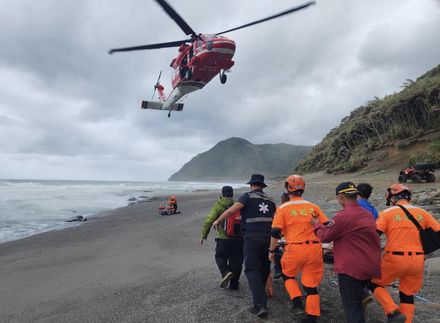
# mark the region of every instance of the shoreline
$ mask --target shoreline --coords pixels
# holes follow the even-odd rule
[[[84,212],[77,213],[75,210],[70,216],[66,214],[64,218],[59,218],[55,217],[51,218],[51,223],[45,228],[33,228],[23,227],[25,234],[16,234],[16,232],[20,232],[20,228],[5,234],[6,235],[5,239],[0,240],[0,244],[6,243],[28,238],[37,235],[48,233],[54,231],[66,230],[81,224],[88,221],[74,221],[70,223],[67,220],[76,216],[82,216],[87,220],[102,216],[104,214],[112,213],[115,210],[129,206],[133,204],[144,203],[163,200],[172,193],[149,190],[147,191],[143,190],[138,192],[138,194],[143,194],[144,192],[155,193],[151,196],[130,194],[125,201],[121,201],[120,205],[113,205],[108,208],[102,207],[97,207],[99,210],[84,213]],[[8,179],[8,181],[27,182],[38,182],[42,181],[55,182],[65,182],[69,183],[73,182],[104,183],[102,182],[115,183],[126,183],[126,181],[108,181],[58,180],[14,180]],[[199,192],[205,192],[216,191],[212,188],[191,188],[189,185],[188,189],[182,190],[182,187],[172,194],[180,196],[187,194],[191,194]],[[194,182],[179,182],[188,185],[194,184],[200,186],[202,186],[206,183]],[[216,183],[206,182],[208,186]],[[135,183],[150,183],[148,182],[139,181]],[[39,221],[37,217],[34,221]],[[237,183],[233,183],[232,185],[237,185]]]
[[[201,223],[220,194],[220,190],[187,193],[177,197],[181,214],[169,216],[158,216],[156,201],[141,203],[106,211],[78,226],[39,234],[22,239],[0,244],[0,321],[15,322],[193,322],[259,322],[248,311],[251,301],[249,288],[243,273],[239,292],[219,289],[220,276],[214,260],[215,232],[211,232],[206,243],[199,246]],[[335,275],[327,265],[326,272],[320,289],[322,309],[321,322],[340,322],[343,315]],[[331,214],[337,207],[334,198],[334,182],[343,181],[342,177],[315,176],[307,179],[305,198],[322,206],[325,211]],[[428,299],[430,304],[416,298],[416,322],[434,322],[439,313],[440,291],[439,274],[433,272],[426,279],[420,297]],[[281,281],[274,281],[275,297],[269,301],[269,317],[267,322],[295,322],[295,318],[288,313],[289,301]],[[368,308],[367,322],[382,322],[384,318],[381,310],[375,302]],[[282,189],[281,182],[266,189],[278,202]],[[247,189],[234,190],[236,198]],[[384,186],[387,179],[380,178]],[[356,182],[363,176],[355,178]]]

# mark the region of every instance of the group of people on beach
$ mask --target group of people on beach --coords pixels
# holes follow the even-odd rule
[[[338,284],[346,321],[350,323],[365,322],[364,311],[366,301],[372,299],[371,294],[381,305],[387,317],[387,322],[412,322],[415,310],[414,295],[422,288],[425,256],[419,230],[431,228],[435,233],[440,234],[440,225],[429,212],[410,204],[412,191],[405,185],[397,183],[390,186],[386,194],[387,206],[393,205],[380,213],[367,201],[373,189],[368,183],[342,182],[335,188],[336,198],[342,209],[329,219],[318,205],[305,200],[302,196],[306,186],[303,177],[296,175],[286,177],[284,202],[277,208],[274,200],[263,191],[266,186],[263,174],[253,174],[249,182],[250,191],[241,195],[237,201],[233,201],[233,189],[229,186],[224,186],[220,197],[203,223],[200,244],[205,241],[212,227],[218,230],[216,241],[215,259],[222,276],[220,287],[238,290],[243,260],[245,268],[244,272],[252,294],[253,306],[250,310],[252,314],[264,319],[268,314],[266,284],[270,274],[271,261],[275,260],[276,248],[281,238],[284,242],[281,269],[284,285],[290,298],[291,305],[290,312],[302,316],[301,322],[316,322],[320,316],[320,297],[318,289],[324,274],[322,243],[333,243],[334,269],[338,276]],[[240,211],[242,237],[229,237],[223,224],[232,217]],[[399,279],[399,306],[395,303],[385,287]],[[382,253],[380,237],[383,233],[386,237],[385,247]],[[297,278],[300,274],[304,296]]]

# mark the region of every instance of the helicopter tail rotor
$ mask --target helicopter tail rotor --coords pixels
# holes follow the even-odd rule
[[[159,81],[160,81],[161,76],[162,72],[162,69],[159,74],[158,78],[155,84],[154,85],[154,91],[152,97],[152,99],[153,101],[156,91],[160,85]]]

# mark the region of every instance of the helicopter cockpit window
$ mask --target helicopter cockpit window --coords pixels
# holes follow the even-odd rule
[[[195,43],[195,46],[197,49],[201,47],[203,43],[201,40],[197,40]]]
[[[204,41],[206,42],[207,41],[213,40],[215,37],[215,35],[206,34],[202,36]]]

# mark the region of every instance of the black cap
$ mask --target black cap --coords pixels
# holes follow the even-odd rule
[[[227,197],[233,197],[233,188],[230,186],[223,186],[222,189],[222,196]]]
[[[253,174],[251,177],[250,181],[246,183],[251,185],[254,184],[258,184],[264,188],[268,186],[264,183],[264,176],[260,174]]]
[[[354,183],[350,182],[342,182],[344,183],[340,183],[336,188],[336,195],[342,193],[350,195],[358,194],[359,193]]]

